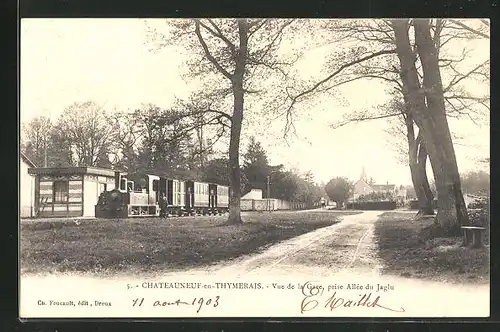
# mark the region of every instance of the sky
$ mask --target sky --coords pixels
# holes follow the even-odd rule
[[[180,76],[184,56],[174,48],[164,49],[159,53],[151,52],[146,43],[146,26],[142,20],[128,19],[22,19],[21,24],[21,98],[20,121],[26,122],[37,116],[44,115],[56,119],[66,107],[75,102],[94,101],[109,109],[136,109],[143,103],[152,103],[162,107],[168,107],[176,97],[187,98],[191,89]],[[333,130],[329,125],[339,120],[342,115],[352,110],[369,109],[386,101],[388,97],[384,85],[376,81],[361,80],[342,87],[339,91],[348,104],[341,104],[336,100],[322,99],[322,103],[304,113],[296,122],[297,136],[287,141],[282,138],[283,123],[279,121],[265,125],[252,125],[244,130],[246,134],[256,136],[267,151],[271,163],[284,165],[302,172],[311,171],[318,182],[325,181],[337,176],[344,176],[354,180],[358,179],[364,166],[367,175],[379,183],[410,184],[411,180],[408,167],[399,161],[390,145],[390,138],[384,130],[388,126],[384,120],[353,124]],[[479,127],[468,121],[450,121],[450,129],[464,137],[467,146],[456,145],[457,161],[462,172],[478,168],[475,159],[489,157],[489,122]],[[322,60],[320,54],[307,57],[302,66],[316,72]],[[480,54],[489,54],[489,48],[482,45],[473,49]],[[479,89],[476,85],[470,89]]]

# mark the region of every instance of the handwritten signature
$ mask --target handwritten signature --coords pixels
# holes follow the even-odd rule
[[[349,299],[338,296],[336,290],[324,303],[324,308],[329,309],[332,311],[337,308],[342,307],[356,307],[379,308],[394,312],[405,312],[404,308],[400,307],[399,309],[391,308],[385,305],[381,304],[381,296],[378,296],[374,299],[372,299],[372,292],[368,293],[360,294],[357,299]],[[320,300],[324,292],[324,288],[314,285],[309,281],[302,286],[302,293],[304,297],[301,303],[301,313],[313,310],[320,304]]]
[[[219,301],[220,297],[216,295],[214,299],[210,298],[206,299],[202,297],[198,298],[194,298],[191,302],[187,302],[180,299],[173,301],[169,301],[157,300],[153,301],[152,306],[155,307],[183,306],[192,306],[197,307],[197,312],[198,314],[204,305],[205,307],[210,306],[215,308],[219,306]],[[144,298],[137,298],[132,301],[132,306],[136,307],[140,307],[144,304],[145,300]]]

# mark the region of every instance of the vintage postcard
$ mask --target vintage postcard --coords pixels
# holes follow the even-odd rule
[[[21,97],[20,114],[20,318],[251,317],[392,317],[396,318],[483,317],[490,316],[490,253],[489,200],[490,22],[485,19],[200,19],[22,19],[20,34]]]

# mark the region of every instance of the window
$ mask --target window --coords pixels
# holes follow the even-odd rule
[[[53,184],[53,193],[54,197],[53,199],[54,203],[64,203],[68,202],[69,192],[69,182],[67,181],[55,181]]]
[[[100,194],[107,191],[107,184],[105,183],[98,183],[98,198]]]
[[[126,191],[127,186],[127,182],[126,178],[121,178],[120,183],[120,187],[119,189],[124,191],[125,189]]]

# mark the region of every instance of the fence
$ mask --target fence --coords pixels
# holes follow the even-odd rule
[[[303,209],[312,208],[315,206],[318,206],[318,204],[314,205],[309,204],[309,205],[303,202],[293,202],[284,200],[276,199],[241,199],[240,206],[242,211],[258,211],[281,210],[299,210]]]

